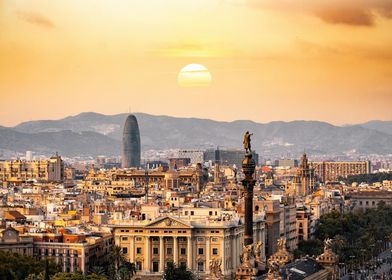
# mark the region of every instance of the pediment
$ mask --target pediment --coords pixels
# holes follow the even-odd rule
[[[175,218],[171,217],[161,217],[163,218],[159,218],[156,220],[147,225],[146,224],[146,228],[175,228],[173,229],[182,228],[189,229],[193,228],[190,224],[180,219]]]

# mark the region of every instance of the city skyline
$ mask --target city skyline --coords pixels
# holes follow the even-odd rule
[[[278,120],[320,120],[339,125],[365,122],[371,120],[391,120],[392,88],[391,39],[391,5],[386,1],[319,1],[315,3],[308,1],[301,5],[288,2],[264,1],[170,1],[155,1],[148,3],[129,1],[106,2],[102,1],[41,1],[27,2],[1,0],[0,5],[0,54],[3,59],[0,63],[0,115],[1,125],[12,126],[26,120],[57,119],[87,111],[96,111],[109,114],[131,111],[182,117],[196,117],[227,121],[238,119],[248,119],[263,123]],[[204,87],[180,87],[177,80],[180,70],[190,64],[201,64],[207,68],[212,77],[211,83]],[[19,114],[14,113],[16,103]],[[246,110],[252,105],[254,110]]]

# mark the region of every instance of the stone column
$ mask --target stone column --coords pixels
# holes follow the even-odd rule
[[[145,265],[144,269],[146,272],[150,272],[151,261],[150,256],[150,250],[151,252],[150,245],[150,237],[147,237],[146,235],[145,252]]]
[[[162,236],[159,237],[160,241],[159,256],[160,257],[159,262],[159,271],[162,272],[164,271],[164,237]]]
[[[238,259],[237,252],[237,240],[236,235],[233,235],[232,238],[232,267],[230,268],[236,269],[237,265],[237,257]]]
[[[206,257],[206,264],[205,262],[206,271],[207,275],[210,271],[209,269],[210,257],[210,238],[208,235],[206,238],[206,253],[205,251]]]
[[[178,265],[178,241],[177,236],[174,236],[173,239],[173,259],[175,264]]]
[[[186,251],[187,257],[187,265],[190,270],[193,270],[192,259],[193,261],[193,251],[192,237],[190,236],[188,237],[187,238],[187,247]]]
[[[135,237],[131,237],[130,242],[130,250],[129,254],[130,260],[131,263],[135,262]]]
[[[225,275],[226,267],[226,257],[225,246],[226,248],[225,243],[225,237],[222,238],[221,246],[220,251],[221,249],[221,254],[220,254],[222,262],[221,267],[223,275]]]

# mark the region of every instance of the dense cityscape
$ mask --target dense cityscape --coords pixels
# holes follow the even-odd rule
[[[0,280],[392,280],[392,0],[4,0],[0,0]]]
[[[11,279],[13,273],[23,273],[15,279],[39,279],[51,271],[54,279],[71,279],[69,275],[84,275],[94,279],[173,279],[294,279],[363,279],[372,275],[389,276],[389,264],[383,255],[390,247],[392,227],[379,216],[392,214],[392,175],[389,161],[375,164],[368,160],[348,161],[310,161],[311,156],[305,153],[298,159],[265,159],[251,148],[251,139],[258,136],[247,132],[238,149],[189,150],[172,150],[169,157],[152,160],[141,158],[141,139],[137,119],[132,113],[124,122],[123,139],[123,156],[118,158],[100,156],[93,161],[64,160],[58,153],[46,159],[36,159],[32,150],[20,158],[0,161],[1,199],[1,216],[0,251],[31,257],[36,261],[50,261],[38,272],[33,270],[22,272],[14,271],[3,263],[0,269],[3,279]],[[362,232],[365,225],[358,224],[355,232],[350,233],[347,223],[355,224],[357,219],[365,219],[367,214],[379,217],[369,232]],[[170,278],[169,273],[186,273],[179,278]]]

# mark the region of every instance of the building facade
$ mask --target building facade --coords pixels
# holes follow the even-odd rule
[[[315,170],[315,173],[322,182],[333,181],[337,181],[341,177],[346,177],[352,175],[369,174],[371,171],[371,161],[343,162],[329,162],[325,161],[323,162],[313,162],[312,165]]]
[[[177,264],[184,264],[195,273],[203,278],[210,274],[210,261],[216,260],[221,261],[221,269],[223,276],[229,278],[234,274],[237,267],[240,263],[240,255],[242,251],[243,241],[243,225],[236,220],[228,221],[219,221],[197,220],[169,216],[158,218],[151,222],[146,223],[141,221],[131,222],[127,225],[119,225],[113,227],[115,244],[121,247],[124,253],[131,262],[135,262],[137,270],[145,277],[161,276],[168,262],[173,262]],[[262,240],[264,243],[264,224],[262,220],[258,220],[254,222],[254,234],[255,242]],[[189,213],[194,211],[189,210]]]
[[[29,180],[33,180],[34,179],[40,181],[61,183],[64,179],[64,163],[60,156],[56,154],[56,155],[48,159],[42,160],[24,161],[26,160],[4,161],[0,161],[0,180],[4,182],[11,183],[23,183]]]

